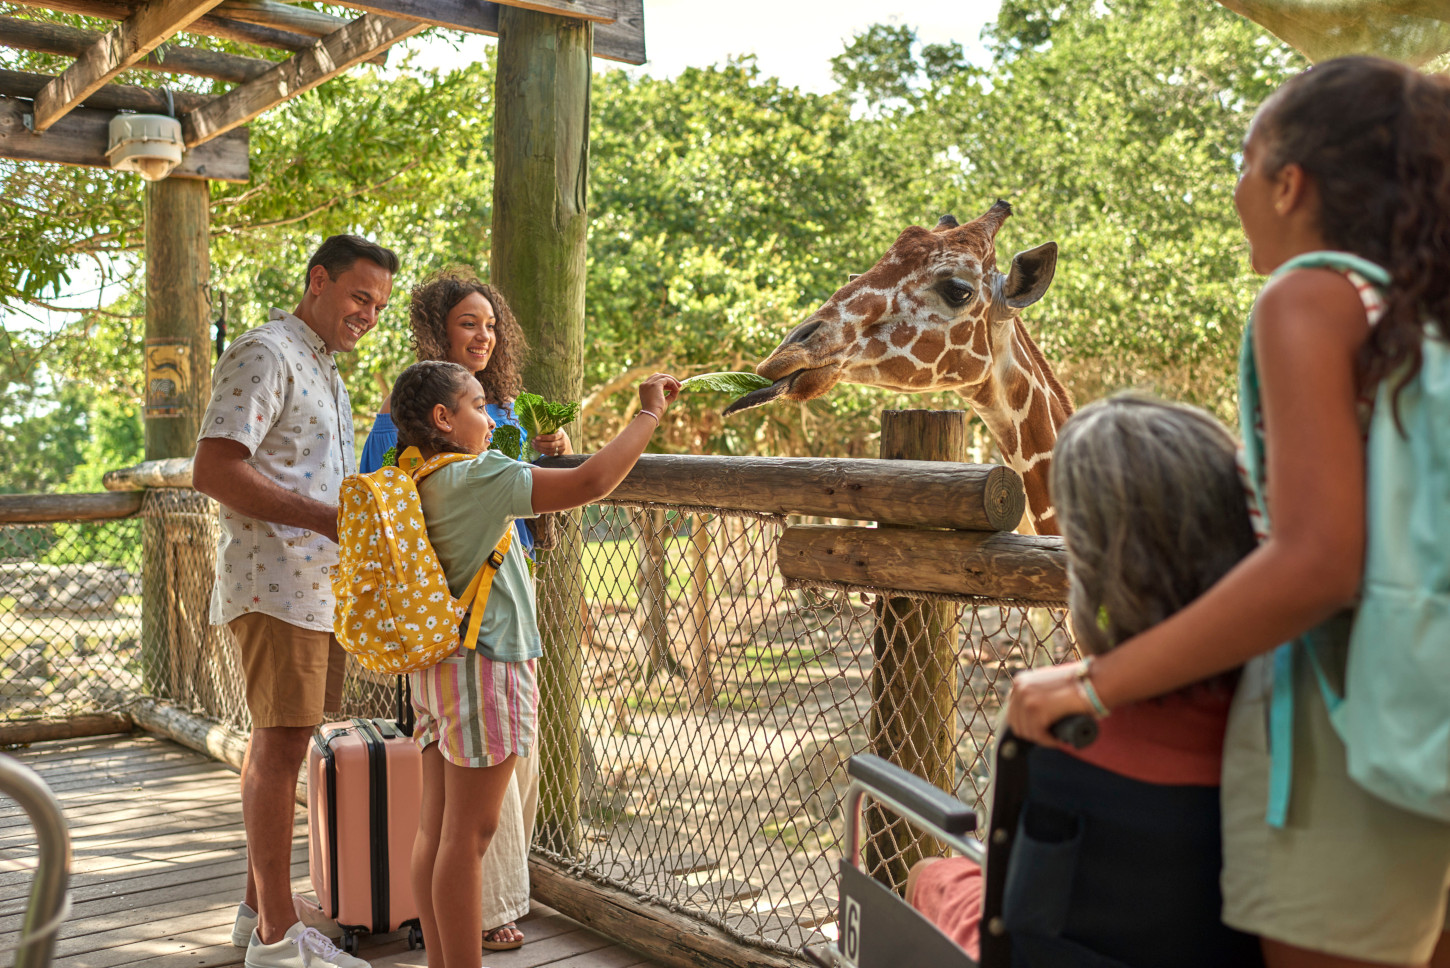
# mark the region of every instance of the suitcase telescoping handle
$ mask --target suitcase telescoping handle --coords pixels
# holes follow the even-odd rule
[[[396,677],[396,726],[404,736],[413,736],[415,724],[415,715],[412,703],[411,688],[409,676],[405,674]]]

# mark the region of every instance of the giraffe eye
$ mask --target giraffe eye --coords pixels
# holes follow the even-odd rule
[[[955,308],[961,308],[972,296],[974,291],[971,285],[961,280],[953,278],[948,278],[941,283],[938,288],[941,295],[948,304]]]

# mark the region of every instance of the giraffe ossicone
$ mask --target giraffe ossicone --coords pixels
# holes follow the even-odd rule
[[[755,370],[773,383],[744,396],[726,409],[727,414],[782,398],[801,402],[822,396],[840,381],[909,393],[956,390],[984,422],[1006,460],[1024,478],[1030,527],[1040,534],[1058,534],[1047,485],[1051,451],[1059,428],[1073,412],[1072,402],[1019,317],[1021,310],[1042,298],[1053,280],[1057,258],[1056,242],[1048,242],[1016,254],[1005,274],[997,269],[995,236],[1012,209],[1002,199],[965,225],[946,214],[933,229],[909,226],[874,266],[853,278],[792,331]]]

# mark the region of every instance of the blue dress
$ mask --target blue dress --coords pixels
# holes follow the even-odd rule
[[[397,430],[390,414],[378,413],[367,437],[358,460],[358,472],[369,473],[381,467],[385,453],[397,445]],[[529,437],[516,418],[510,406],[501,406],[490,403],[486,405],[487,412],[497,425],[506,425],[519,428],[525,446],[529,441]],[[524,552],[532,558],[534,543],[533,535],[522,518],[515,521],[518,539]]]

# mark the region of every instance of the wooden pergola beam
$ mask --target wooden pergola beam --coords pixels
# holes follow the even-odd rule
[[[186,32],[291,52],[300,52],[310,48],[315,43],[316,37],[208,13],[197,18],[186,28]],[[138,0],[13,0],[23,5],[35,8],[119,21],[131,16],[138,5]],[[369,62],[381,65],[385,63],[385,56],[379,55]]]
[[[204,77],[234,83],[242,83],[265,73],[274,63],[263,59],[165,44],[131,66],[136,69]],[[96,32],[42,21],[0,16],[0,46],[29,50],[75,58],[80,56],[103,35]]]
[[[196,110],[215,100],[214,97],[179,91],[172,91],[172,103],[168,105],[165,89],[116,84],[112,83],[103,86],[85,99],[83,106],[94,109],[113,111],[133,111],[147,113],[167,113],[169,106],[180,112]],[[0,69],[0,96],[5,96],[32,100],[55,78],[50,75]]]
[[[497,37],[501,4],[484,0],[343,0],[348,7],[382,15],[421,20],[431,25]],[[611,21],[595,20],[593,50],[594,56],[636,65],[644,64],[646,57],[643,18],[643,0],[613,0],[613,17]],[[565,4],[545,4],[550,12],[579,18],[583,15],[577,11],[563,12]],[[532,3],[509,3],[505,5],[541,9],[541,5]]]
[[[32,129],[38,133],[45,131],[119,73],[146,57],[156,47],[214,6],[220,0],[151,0],[88,48],[67,70],[47,85],[35,99]]]
[[[273,0],[223,0],[213,9],[215,14],[235,20],[256,25],[277,28],[316,38],[325,36],[343,27],[349,21],[331,15]]]
[[[182,116],[184,139],[188,147],[199,145],[246,123],[273,107],[322,83],[408,37],[427,29],[427,23],[367,14],[320,40],[311,48],[279,64],[262,76],[235,88],[204,107]]]

